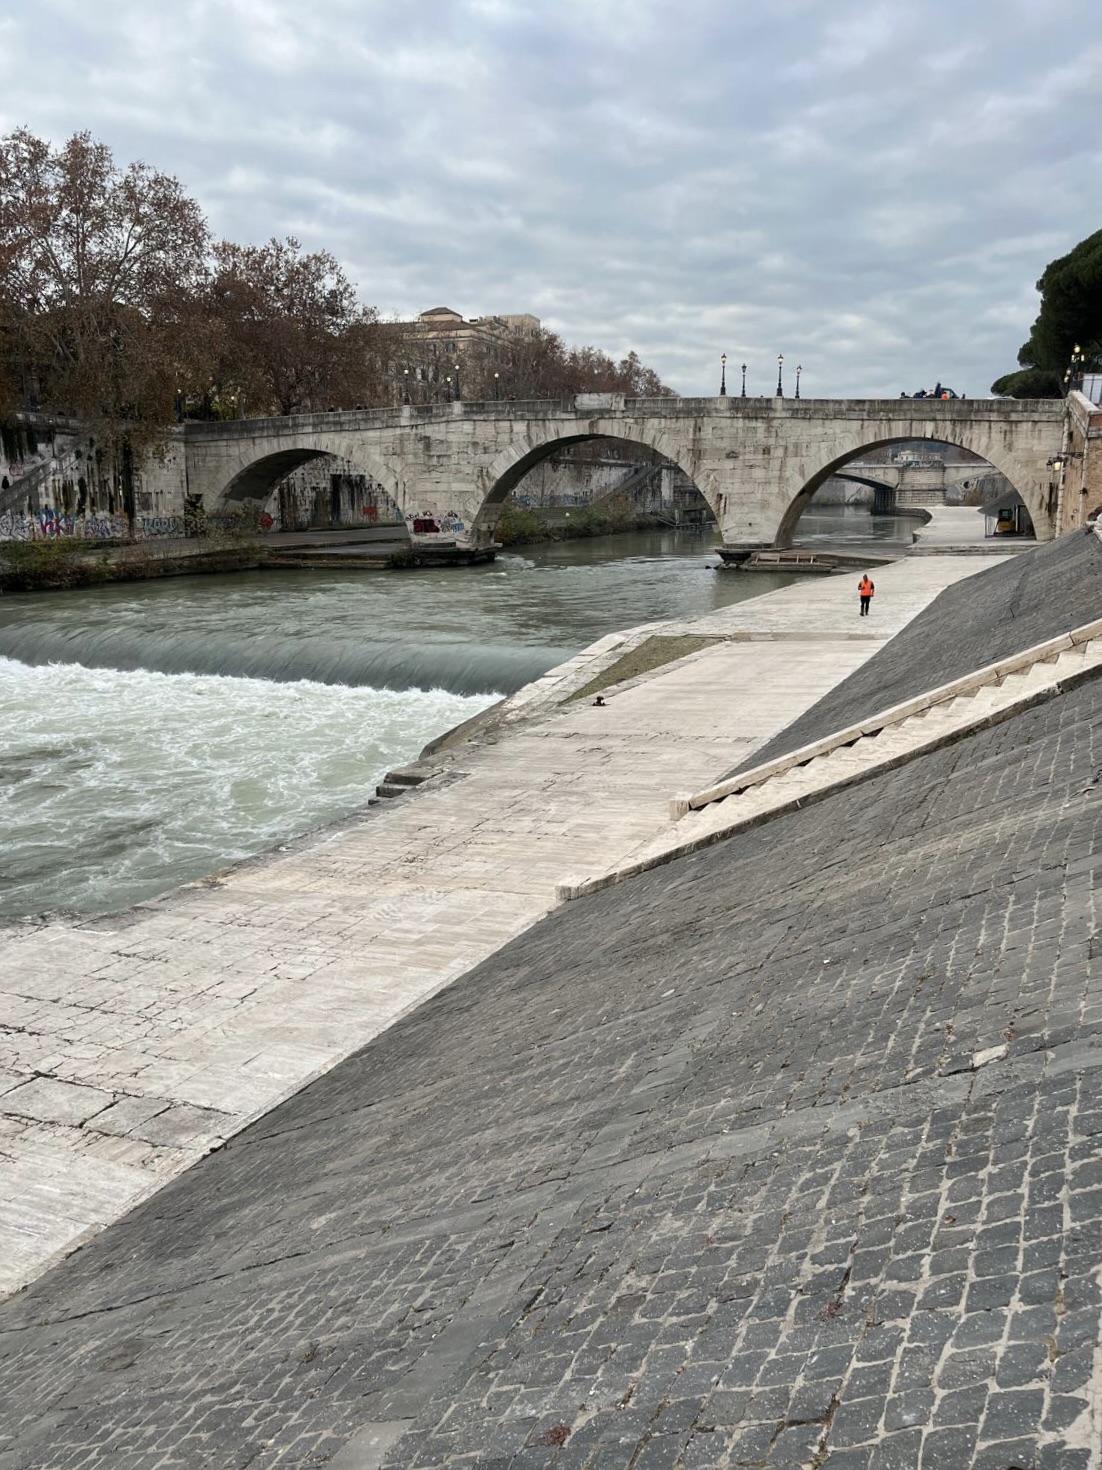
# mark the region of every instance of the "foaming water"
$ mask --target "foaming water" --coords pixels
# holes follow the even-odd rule
[[[0,599],[0,921],[62,909],[86,913],[120,908],[252,855],[363,806],[385,769],[412,759],[428,741],[610,631],[667,618],[690,618],[789,584],[792,576],[719,572],[710,537],[661,533],[529,547],[488,567],[395,573],[294,571],[183,578]]]
[[[0,921],[62,909],[88,913],[123,907],[267,849],[364,805],[387,767],[414,757],[430,738],[493,702],[488,696],[338,687],[312,682],[275,683],[267,680],[88,669],[77,665],[36,667],[0,657],[0,832]]]

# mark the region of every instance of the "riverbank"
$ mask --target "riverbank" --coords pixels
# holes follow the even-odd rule
[[[248,539],[211,543],[184,540],[89,544],[65,538],[16,543],[0,543],[0,592],[56,591],[95,586],[108,583],[253,570],[264,564],[264,551]]]
[[[408,570],[412,568],[469,566],[492,561],[502,546],[509,548],[672,529],[669,522],[656,515],[585,506],[573,510],[547,512],[516,507],[503,512],[494,547],[469,549],[453,543],[411,545],[403,525],[297,532],[255,534],[236,532],[206,536],[91,543],[69,538],[0,543],[0,592],[56,591],[111,583],[265,569],[328,569],[354,571]]]
[[[414,563],[404,525],[386,525],[325,531],[257,533],[245,530],[209,531],[200,536],[180,536],[92,543],[68,537],[19,542],[0,542],[0,592],[51,591],[94,586],[109,583],[276,568],[334,566],[380,569],[408,567]],[[452,547],[442,547],[436,559],[451,564],[470,565],[470,555],[456,557]],[[422,561],[434,560],[431,547]]]
[[[495,528],[495,538],[503,547],[510,547],[575,540],[598,536],[634,533],[667,529],[676,524],[670,518],[633,509],[629,503],[614,500],[571,507],[527,507],[506,503]],[[715,523],[711,522],[698,526],[678,525],[678,529],[698,530],[707,537],[715,533]]]
[[[866,660],[947,586],[992,562],[956,556],[901,561],[878,572],[876,616],[859,622],[849,580],[830,578],[802,583],[688,620],[645,625],[607,636],[506,700],[463,739],[422,762],[423,786],[257,859],[104,919],[25,925],[0,937],[0,991],[14,1027],[0,1098],[3,1289],[13,1290],[112,1220],[555,908],[557,887],[604,869],[670,827],[670,796],[713,781],[756,750]],[[706,639],[690,656],[616,683],[616,664],[655,636]],[[601,707],[570,696],[612,670]]]

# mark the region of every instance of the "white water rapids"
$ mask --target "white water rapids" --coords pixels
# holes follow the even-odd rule
[[[64,909],[85,912],[121,908],[271,847],[364,805],[388,767],[415,756],[431,738],[493,702],[492,696],[414,690],[396,691],[234,677],[95,669],[59,664],[36,667],[0,658],[0,921]]]

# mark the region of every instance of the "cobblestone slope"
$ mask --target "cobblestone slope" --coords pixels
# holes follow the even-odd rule
[[[1102,616],[1102,543],[1097,536],[1076,531],[949,587],[869,660],[736,770],[777,757],[896,704]],[[874,598],[872,626],[880,609]]]
[[[559,911],[187,1174],[0,1310],[0,1467],[4,1470],[321,1465],[652,1470],[742,1466],[949,1470],[1087,1470],[1098,1463],[1102,1233],[1102,1021],[1094,873],[1102,863],[1102,686],[1095,682],[863,785]]]

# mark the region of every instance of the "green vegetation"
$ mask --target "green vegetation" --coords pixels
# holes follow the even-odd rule
[[[508,546],[561,541],[636,530],[651,530],[664,524],[653,515],[636,511],[627,499],[606,501],[597,506],[591,505],[571,508],[568,519],[560,519],[561,512],[551,518],[546,511],[528,509],[510,504],[501,513],[494,532],[495,539]]]
[[[27,542],[6,541],[0,545],[0,589],[8,591],[56,590],[88,585],[107,580],[109,575],[109,558],[106,553],[96,556],[80,543],[68,537]]]
[[[1102,364],[1102,231],[1097,231],[1078,244],[1068,254],[1049,263],[1036,286],[1041,295],[1041,309],[1018,355],[1020,370],[1005,375],[992,384],[993,393],[1019,398],[1062,397],[1076,371],[1097,370]],[[1072,358],[1077,346],[1083,359],[1073,367]]]
[[[571,701],[584,699],[612,686],[640,676],[664,665],[687,656],[722,640],[715,638],[685,635],[681,636],[653,636],[628,652],[572,695]]]

